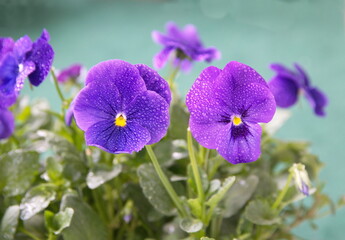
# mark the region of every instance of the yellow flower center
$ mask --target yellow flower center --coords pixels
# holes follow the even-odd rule
[[[236,116],[233,118],[233,124],[236,126],[240,125],[242,122],[241,118]]]
[[[114,124],[117,126],[121,127],[125,127],[126,125],[126,117],[121,114],[118,114],[115,119]]]

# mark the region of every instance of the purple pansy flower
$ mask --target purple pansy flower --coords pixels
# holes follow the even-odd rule
[[[276,107],[274,97],[265,81],[255,70],[248,66],[238,62],[232,61],[222,70],[212,66],[205,69],[196,80],[187,95],[186,104],[191,114],[189,123],[191,132],[196,140],[204,147],[217,150],[225,159],[234,164],[251,162],[257,160],[260,155],[261,126],[257,123],[266,123],[270,121],[275,113]]]
[[[129,153],[140,150],[146,145],[158,142],[166,133],[169,123],[169,106],[171,99],[171,95],[169,87],[166,81],[153,70],[143,64],[133,65],[121,60],[110,60],[102,62],[91,68],[87,75],[85,88],[81,90],[75,99],[73,112],[77,125],[84,131],[87,145],[96,146],[110,153]]]
[[[191,66],[191,61],[205,61],[210,62],[215,59],[220,59],[220,53],[215,47],[205,48],[200,40],[195,26],[190,24],[185,26],[183,30],[181,30],[177,27],[175,23],[169,22],[166,26],[167,33],[163,34],[157,31],[152,31],[152,37],[155,42],[164,46],[161,52],[156,55],[153,62],[155,67],[159,69],[163,67],[168,60],[171,53],[175,52],[175,58],[173,62],[175,66],[180,66],[182,70],[189,70]]]
[[[314,110],[315,114],[319,116],[325,116],[324,108],[328,105],[328,100],[325,94],[315,87],[312,87],[308,76],[301,66],[294,63],[295,71],[293,71],[280,64],[273,64],[270,66],[277,74],[271,80],[269,83],[270,88],[275,97],[276,102],[278,107],[287,108],[293,105],[297,102],[298,96],[300,92],[304,93],[307,99]]]
[[[74,64],[62,70],[58,73],[57,78],[58,82],[63,83],[68,81],[69,80],[76,81],[76,79],[80,76],[82,68],[82,65],[80,64]]]
[[[34,43],[27,35],[19,39],[14,43],[10,38],[1,39],[0,44],[0,55],[0,92],[7,95],[14,94],[12,93],[18,94],[21,89],[22,89],[25,78],[28,77],[32,85],[37,86],[41,83],[48,74],[52,64],[54,53],[52,48],[48,42],[49,40],[49,35],[47,31],[43,30],[42,34]]]
[[[43,30],[42,35],[33,43],[28,36],[24,36],[15,42],[12,38],[0,38],[0,109],[1,115],[0,138],[5,138],[11,135],[14,129],[14,121],[12,113],[9,112],[7,108],[14,104],[20,91],[23,86],[25,78],[28,77],[31,84],[38,86],[48,74],[52,64],[54,53],[52,48],[49,44],[49,35],[47,31]]]

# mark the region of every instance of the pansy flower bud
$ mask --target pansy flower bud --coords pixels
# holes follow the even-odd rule
[[[298,190],[305,195],[307,196],[311,193],[309,193],[311,185],[309,177],[304,165],[300,163],[294,163],[292,167],[289,170],[292,175],[293,173],[293,179],[294,177],[295,184]]]

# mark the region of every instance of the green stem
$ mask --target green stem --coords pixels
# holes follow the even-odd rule
[[[56,240],[57,238],[57,236],[51,231],[50,231],[48,236],[48,240]]]
[[[205,205],[204,203],[205,197],[202,185],[202,183],[199,171],[197,160],[195,156],[192,139],[192,136],[190,131],[188,128],[187,133],[187,138],[188,150],[191,163],[192,170],[193,172],[194,178],[197,188],[198,195],[198,199],[202,207],[202,212],[201,217],[202,215],[202,220],[205,221],[204,217],[205,209]]]
[[[57,78],[53,69],[52,67],[51,69],[51,74],[53,78],[55,87],[62,102],[63,102],[64,104],[65,100],[64,98],[61,90],[58,83]]]
[[[28,231],[24,228],[22,227],[20,227],[19,230],[21,232],[35,240],[42,240],[40,238]]]
[[[150,145],[146,145],[146,149],[149,155],[157,174],[165,188],[175,205],[179,211],[182,217],[186,217],[187,215],[186,211],[182,205],[180,199],[175,191],[172,186],[168,179],[161,168],[153,150],[152,149]]]
[[[290,184],[291,181],[293,176],[291,172],[288,177],[287,181],[284,187],[278,196],[276,200],[272,206],[272,209],[277,209],[280,205],[289,188]]]
[[[178,65],[177,67],[173,67],[172,71],[168,78],[168,83],[171,89],[173,89],[174,85],[174,81],[178,72],[179,72],[180,68]]]

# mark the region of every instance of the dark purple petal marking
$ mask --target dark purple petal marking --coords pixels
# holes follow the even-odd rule
[[[139,71],[136,67],[129,63],[121,60],[108,60],[100,63],[91,68],[87,76],[86,81],[86,85],[92,83],[96,84],[115,85],[118,89],[121,94],[124,106],[128,105],[136,96],[142,92],[147,90],[145,83],[141,76],[140,77]]]
[[[33,44],[32,49],[27,55],[27,61],[32,61],[35,65],[35,71],[32,72],[29,76],[29,80],[32,85],[36,86],[40,85],[47,76],[53,63],[54,53],[52,46],[48,43],[49,37],[49,33],[45,30],[44,29],[41,35]]]
[[[245,163],[256,161],[259,157],[261,153],[260,147],[261,133],[261,127],[257,124],[243,124],[243,123],[238,126],[236,126],[229,124],[219,133],[217,143],[217,150],[221,156],[222,156],[232,164]]]
[[[159,141],[165,134],[168,128],[169,124],[169,104],[159,95],[155,92],[150,91],[146,91],[141,94],[137,96],[124,112],[126,113],[128,125],[129,125],[133,122],[135,122],[148,130],[150,134],[151,138],[146,144],[150,145]]]
[[[140,75],[144,81],[147,89],[153,91],[157,93],[166,100],[166,101],[169,105],[171,101],[171,94],[169,86],[167,82],[155,71],[147,66],[143,64],[139,64],[135,65],[139,71]]]
[[[0,139],[4,139],[7,138],[11,136],[14,130],[14,119],[13,115],[10,111],[5,108],[1,108],[0,106]]]
[[[85,137],[87,145],[95,146],[100,148],[105,151],[112,153],[131,153],[134,151],[140,151],[144,146],[150,139],[150,135],[149,131],[138,123],[134,121],[128,124],[124,127],[119,127],[114,125],[113,121],[105,120],[107,121],[101,121],[96,123],[87,129]]]

